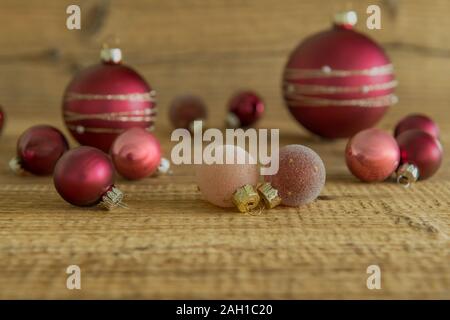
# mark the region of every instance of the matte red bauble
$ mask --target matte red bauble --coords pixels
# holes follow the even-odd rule
[[[395,137],[408,130],[417,129],[425,132],[429,134],[437,139],[439,138],[439,128],[437,124],[433,120],[427,116],[422,114],[412,114],[405,117],[399,121],[395,128],[394,133]]]
[[[278,190],[278,193],[281,198],[281,204],[288,206],[298,206],[312,202],[318,197],[325,183],[326,177],[326,171],[322,160],[318,154],[308,147],[301,145],[289,145],[280,149],[279,154],[279,171],[274,175],[269,175],[265,176],[265,181],[270,182],[273,187]]]
[[[434,175],[437,171],[442,163],[443,149],[439,141],[429,134],[423,131],[415,129],[417,130],[409,130],[402,133],[396,138],[400,149],[400,166],[397,171],[397,181],[407,187],[418,179],[426,179]]]
[[[193,125],[194,121],[205,120],[207,117],[207,110],[206,106],[204,102],[200,97],[193,95],[187,94],[189,95],[181,95],[176,97],[172,102],[170,106],[169,113],[169,118],[172,124],[176,128],[184,128],[193,131]]]
[[[74,137],[80,144],[96,147],[107,152],[115,138],[126,129],[137,127],[152,129],[156,115],[155,100],[155,92],[138,73],[129,67],[121,64],[121,49],[113,49],[103,49],[101,53],[102,63],[90,67],[78,73],[68,86],[65,92],[63,104],[63,112],[65,123]]]
[[[283,88],[285,101],[291,113],[300,124],[310,131],[322,137],[331,138],[349,137],[362,130],[374,126],[382,117],[391,105],[397,101],[397,97],[393,94],[393,90],[397,83],[394,77],[392,64],[382,48],[366,36],[354,30],[353,26],[356,22],[356,14],[352,12],[347,12],[336,16],[335,25],[329,30],[312,35],[302,42],[291,54],[285,67],[283,81]]]
[[[111,209],[121,204],[123,193],[114,186],[114,168],[109,156],[100,150],[92,147],[82,146],[67,152],[58,162],[55,168],[54,175],[54,184],[57,191],[63,199],[72,204],[78,206],[92,206],[101,203],[106,209]]]
[[[141,179],[151,175],[156,172],[161,162],[161,149],[159,141],[150,133],[144,129],[140,128],[131,128],[126,131],[117,137],[112,146],[110,151],[113,163],[118,173],[124,177],[131,180]]]
[[[53,127],[46,125],[38,125],[27,129],[19,138],[17,144],[17,156],[10,161],[10,167],[14,172],[19,173],[25,171],[37,175],[49,175],[53,173],[56,163],[69,148],[67,140],[59,130]]]
[[[228,106],[228,113],[226,122],[228,128],[234,128],[247,127],[252,125],[259,119],[260,119],[264,112],[264,104],[261,98],[255,93],[251,91],[242,91],[234,95],[231,99]]]
[[[382,130],[375,128],[371,128],[362,131],[358,133],[349,140],[345,150],[346,164],[352,174],[361,180],[367,182],[373,182],[382,181],[386,179],[397,169],[400,158],[400,152],[396,141],[392,135]]]
[[[5,121],[5,114],[1,106],[0,107],[0,135],[1,133],[2,132]]]

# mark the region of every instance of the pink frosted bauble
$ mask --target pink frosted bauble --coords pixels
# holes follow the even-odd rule
[[[245,164],[218,164],[203,164],[197,165],[196,172],[196,181],[204,199],[213,204],[220,207],[233,207],[232,197],[234,192],[239,188],[247,184],[255,186],[258,182],[259,176],[258,164],[249,164],[248,160]],[[235,159],[238,157],[251,157],[245,150],[239,147],[231,145],[218,146],[215,150],[216,154],[223,155],[227,153],[233,154]]]
[[[156,171],[161,161],[161,149],[159,141],[150,133],[144,129],[140,128],[132,128],[119,135],[111,147],[111,151],[110,151],[113,163],[118,173],[124,177],[131,180],[141,179],[151,175]]]
[[[273,187],[277,189],[282,200],[282,204],[288,206],[298,206],[312,202],[318,197],[325,183],[326,177],[325,167],[322,160],[316,152],[306,146],[300,145],[289,145],[280,149],[279,156],[279,170],[275,175],[265,176],[265,180],[271,183]]]

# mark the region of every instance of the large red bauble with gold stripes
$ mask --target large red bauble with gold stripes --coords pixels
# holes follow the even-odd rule
[[[107,152],[115,139],[119,134],[132,127],[139,127],[152,130],[156,115],[155,93],[146,81],[133,69],[121,63],[121,49],[114,48],[112,49],[103,49],[101,53],[102,63],[87,68],[78,73],[70,83],[65,92],[63,104],[63,114],[65,122],[72,135],[80,144],[95,147]]]
[[[285,101],[292,115],[308,130],[320,136],[328,138],[337,138],[348,137],[364,129],[374,126],[382,117],[391,105],[398,101],[393,91],[397,84],[393,71],[393,66],[382,48],[366,36],[353,30],[357,15],[353,12],[346,12],[336,16],[335,24],[331,29],[311,36],[302,42],[293,52],[290,56],[284,71],[283,82],[283,90]]]

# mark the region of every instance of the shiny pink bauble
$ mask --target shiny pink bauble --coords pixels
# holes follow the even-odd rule
[[[99,149],[87,146],[82,146],[71,150],[64,154],[58,162],[55,168],[54,175],[54,184],[57,191],[63,199],[72,204],[78,206],[92,206],[100,202],[107,191],[113,187],[114,181],[114,170],[113,165],[108,155]]]
[[[409,130],[402,133],[396,138],[400,149],[400,164],[411,164],[417,166],[419,173],[419,179],[426,179],[434,175],[441,166],[443,155],[443,149],[441,143],[436,138],[425,132],[417,129],[415,130]]]
[[[349,137],[362,130],[373,126],[383,117],[390,105],[396,102],[397,98],[393,93],[396,83],[389,58],[381,47],[366,36],[354,30],[351,26],[335,24],[333,28],[313,35],[304,40],[291,54],[285,67],[283,79],[283,88],[285,102],[289,110],[296,120],[307,129],[313,133],[326,138],[338,138]]]
[[[248,184],[254,186],[258,183],[259,175],[258,164],[252,164],[248,161],[243,164],[237,164],[237,160],[232,164],[227,164],[224,160],[222,164],[202,164],[196,165],[196,180],[200,191],[205,200],[219,207],[234,207],[232,200],[233,194],[238,188]],[[236,160],[240,157],[252,157],[245,150],[237,146],[231,145],[218,146],[214,150],[215,154],[221,155],[222,159],[228,153]]]
[[[437,124],[433,120],[427,116],[422,114],[412,114],[405,117],[399,121],[395,128],[394,133],[395,137],[406,131],[415,129],[423,131],[429,134],[438,140],[439,136],[439,128]]]
[[[120,62],[113,62],[106,60],[101,63],[87,68],[83,70],[75,76],[66,89],[64,96],[63,107],[64,120],[73,137],[81,144],[96,147],[107,152],[116,137],[127,129],[134,127],[139,127],[149,129],[153,127],[156,115],[154,92],[148,84],[136,71]]]
[[[69,148],[68,142],[63,134],[57,129],[51,126],[45,125],[37,125],[26,130],[19,138],[17,144],[17,157],[22,169],[30,173],[37,175],[49,175],[53,173],[56,163]]]
[[[325,184],[326,176],[326,172],[324,164],[319,155],[311,149],[302,145],[289,145],[280,149],[279,154],[279,171],[274,175],[269,175],[265,176],[265,181],[270,182],[274,188],[278,190],[279,195],[281,198],[281,204],[288,206],[298,206],[312,202],[318,197]]]
[[[237,93],[233,96],[229,102],[228,107],[229,117],[236,119],[235,123],[228,123],[229,127],[247,127],[252,125],[261,118],[264,112],[265,107],[263,102],[261,98],[255,93],[251,91],[242,91]]]
[[[5,114],[1,106],[0,107],[0,135],[1,133],[2,132],[5,121]]]
[[[111,147],[110,153],[114,166],[119,174],[128,179],[133,180],[141,179],[151,175],[156,171],[161,161],[161,149],[159,141],[150,133],[144,129],[140,128],[131,128],[118,136]]]
[[[193,130],[192,126],[194,121],[199,120],[205,120],[207,117],[207,110],[206,106],[204,102],[200,97],[193,95],[188,94],[177,96],[171,103],[169,109],[169,118],[172,124],[176,128],[183,128]]]
[[[400,150],[394,137],[390,134],[382,130],[375,128],[371,128],[359,132],[348,141],[345,151],[345,157],[347,166],[353,175],[359,179],[366,182],[376,182],[385,180],[397,169],[400,159]]]

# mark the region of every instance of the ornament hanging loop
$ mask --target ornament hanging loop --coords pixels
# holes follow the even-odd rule
[[[105,63],[117,64],[121,63],[122,59],[122,52],[120,48],[120,39],[116,36],[108,36],[106,40],[103,42],[102,47],[100,54],[100,56],[101,60]],[[107,40],[110,39],[109,41]]]
[[[351,11],[346,11],[340,12],[334,15],[334,24],[339,27],[346,29],[351,29],[356,25],[358,20],[356,12],[349,10]]]

